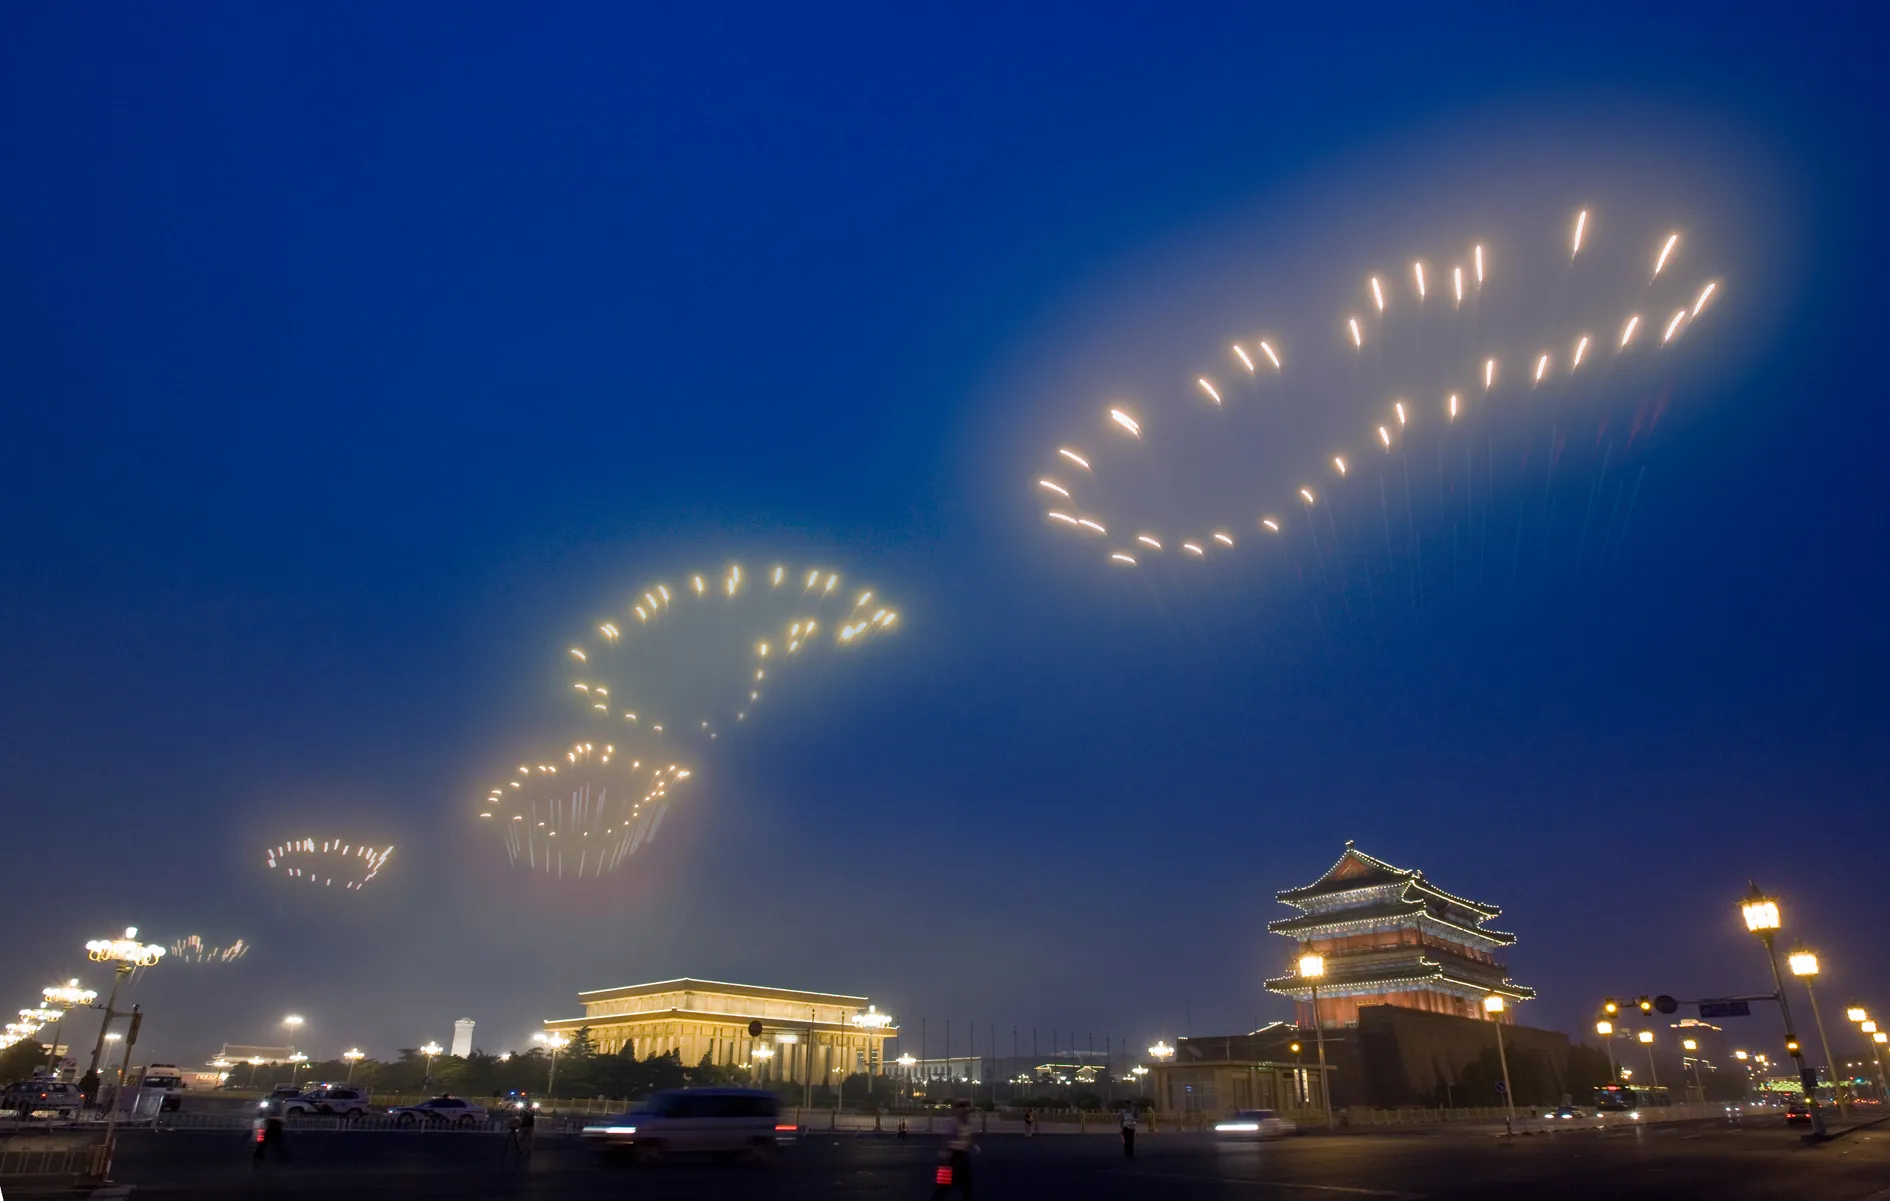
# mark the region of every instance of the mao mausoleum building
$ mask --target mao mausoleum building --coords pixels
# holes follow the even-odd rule
[[[879,1012],[865,997],[707,981],[685,978],[582,992],[578,997],[585,1016],[546,1020],[545,1030],[570,1037],[587,1027],[596,1050],[610,1055],[627,1049],[639,1059],[676,1051],[685,1064],[710,1063],[753,1068],[758,1080],[824,1083],[835,1073],[882,1072],[885,1041],[899,1033],[890,1015]]]

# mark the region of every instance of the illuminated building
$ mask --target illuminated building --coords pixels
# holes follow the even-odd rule
[[[1534,990],[1511,983],[1498,953],[1516,941],[1513,935],[1484,928],[1483,923],[1501,914],[1500,908],[1458,896],[1433,885],[1420,871],[1398,868],[1358,850],[1348,840],[1344,853],[1322,877],[1310,884],[1275,894],[1278,900],[1301,911],[1297,915],[1270,923],[1268,930],[1293,940],[1304,954],[1323,957],[1323,973],[1316,982],[1294,974],[1267,981],[1268,990],[1294,998],[1300,1025],[1314,1025],[1312,998],[1316,987],[1319,1025],[1327,1030],[1358,1025],[1360,1007],[1382,1005],[1487,1021],[1483,998],[1496,993],[1513,1004],[1494,1020],[1514,1022],[1513,1003],[1535,997]]]
[[[898,1026],[861,996],[772,988],[686,978],[581,992],[578,997],[585,1016],[545,1021],[545,1030],[571,1037],[586,1027],[596,1051],[611,1055],[628,1049],[639,1059],[675,1051],[686,1065],[694,1065],[706,1058],[715,1065],[752,1066],[758,1080],[825,1084],[834,1072],[883,1071],[885,1040],[898,1037]],[[759,1034],[750,1034],[751,1023],[759,1023]]]
[[[473,1034],[475,1026],[474,1019],[463,1018],[455,1021],[449,1053],[453,1056],[462,1058],[470,1054],[473,1048]]]

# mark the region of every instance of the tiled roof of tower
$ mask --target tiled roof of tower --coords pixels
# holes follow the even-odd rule
[[[1402,883],[1414,885],[1447,901],[1477,912],[1487,918],[1501,914],[1501,907],[1462,897],[1444,890],[1428,880],[1420,870],[1399,868],[1357,849],[1349,840],[1344,851],[1327,872],[1310,884],[1276,893],[1276,900],[1302,908],[1300,901],[1378,886]]]

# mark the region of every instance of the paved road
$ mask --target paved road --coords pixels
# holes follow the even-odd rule
[[[1458,1133],[1307,1137],[1260,1145],[1217,1145],[1205,1136],[1170,1134],[1143,1138],[1136,1163],[1124,1162],[1114,1138],[991,1136],[976,1161],[977,1193],[985,1201],[1071,1197],[1115,1201],[1191,1198],[1255,1201],[1335,1201],[1403,1198],[1616,1201],[1709,1197],[1717,1201],[1890,1200],[1890,1124],[1815,1148],[1770,1125],[1759,1129],[1688,1126],[1508,1139]],[[675,1163],[650,1168],[608,1166],[588,1147],[567,1138],[544,1138],[528,1166],[508,1162],[503,1136],[478,1133],[290,1132],[288,1161],[252,1166],[243,1136],[232,1132],[136,1132],[121,1145],[114,1177],[133,1186],[133,1201],[224,1201],[239,1198],[348,1200],[509,1198],[569,1201],[686,1198],[926,1198],[930,1191],[934,1146],[924,1140],[818,1135],[790,1148],[771,1167]]]

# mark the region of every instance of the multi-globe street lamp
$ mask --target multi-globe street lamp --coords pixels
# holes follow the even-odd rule
[[[296,1079],[300,1069],[309,1059],[308,1055],[299,1051],[293,1051],[288,1058],[292,1068],[291,1087],[295,1087]]]
[[[251,1056],[248,1061],[251,1067],[248,1084],[252,1089],[255,1084],[255,1078],[257,1069],[265,1062],[263,1058],[259,1056]]]
[[[1766,896],[1752,881],[1750,891],[1741,904],[1742,913],[1749,931],[1758,936],[1767,952],[1767,957],[1775,982],[1776,995],[1786,1029],[1786,1045],[1799,1071],[1800,1080],[1810,1111],[1814,1137],[1822,1139],[1827,1133],[1825,1118],[1816,1096],[1815,1079],[1805,1068],[1801,1047],[1798,1042],[1775,950],[1775,937],[1782,924],[1777,899]]]
[[[1512,1133],[1515,1115],[1513,1092],[1502,1035],[1502,1015],[1506,1007],[1505,999],[1500,994],[1492,993],[1484,998],[1483,1006],[1496,1032],[1496,1040],[1503,1080],[1503,1087],[1506,1110],[1506,1129]]]
[[[442,1052],[443,1048],[435,1041],[430,1041],[418,1049],[425,1057],[425,1065],[423,1073],[422,1091],[426,1091],[430,1085],[431,1079],[431,1065],[434,1058]]]
[[[127,927],[121,938],[92,940],[85,944],[88,956],[92,961],[113,964],[114,979],[88,1069],[88,1075],[95,1075],[104,1052],[107,1032],[117,1013],[115,1003],[119,988],[126,978],[139,968],[155,966],[167,952],[163,946],[143,943],[137,939],[137,927]]]
[[[1308,981],[1320,1073],[1322,1099],[1324,1106],[1327,1128],[1331,1129],[1333,1118],[1329,1089],[1330,1081],[1323,1038],[1323,1023],[1318,1004],[1318,981],[1324,977],[1325,971],[1323,956],[1311,950],[1309,946],[1304,949],[1297,963],[1298,975]]]
[[[1843,1091],[1839,1086],[1837,1061],[1832,1057],[1811,981],[1819,974],[1819,965],[1816,953],[1800,945],[1788,954],[1788,963],[1793,974],[1801,980],[1805,986],[1814,1017],[1814,1024],[1819,1034],[1821,1046],[1831,1080],[1835,1103],[1841,1116],[1845,1115],[1846,1109]]]
[[[96,991],[81,987],[77,979],[73,978],[64,985],[46,987],[42,991],[45,1006],[58,1012],[59,1016],[51,1021],[59,1021],[73,1008],[89,1006],[98,998]],[[49,1067],[56,1065],[58,1053],[58,1034],[63,1031],[63,1026],[49,1041]]]
[[[346,1082],[351,1083],[353,1072],[359,1061],[365,1058],[365,1053],[357,1048],[351,1048],[343,1053],[341,1057],[347,1064],[348,1068]]]

